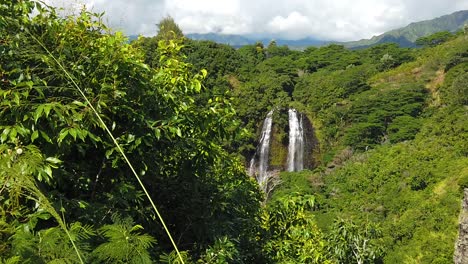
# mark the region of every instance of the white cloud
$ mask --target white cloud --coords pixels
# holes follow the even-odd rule
[[[239,2],[235,0],[226,0],[222,1],[216,0],[199,0],[195,1],[181,0],[171,0],[166,2],[168,12],[169,11],[187,13],[191,13],[200,15],[202,14],[209,15],[211,14],[228,16],[237,14],[239,10]]]
[[[468,8],[468,0],[196,0],[59,0],[47,0],[57,5],[68,6],[79,3],[84,4],[95,11],[105,11],[111,27],[122,30],[128,34],[135,34],[154,35],[156,31],[156,25],[164,16],[171,15],[179,25],[185,33],[199,33],[216,32],[228,34],[256,34],[278,38],[289,38],[294,39],[308,37],[335,40],[354,40],[362,38],[368,38],[392,29],[404,26],[412,22],[433,18],[460,10]]]
[[[299,13],[300,12],[292,11],[287,17],[277,16],[272,19],[268,24],[268,31],[275,34],[280,34],[290,38],[300,38],[305,35],[309,33],[312,26],[310,20],[305,16]]]

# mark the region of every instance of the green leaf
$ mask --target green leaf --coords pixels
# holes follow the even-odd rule
[[[80,208],[85,209],[90,205],[88,203],[83,201],[79,201],[78,203]]]
[[[44,167],[43,169],[46,174],[51,178],[52,178],[52,170],[50,166],[44,166]]]
[[[161,130],[159,128],[155,128],[154,130],[155,136],[159,141],[161,134]]]
[[[20,99],[18,93],[14,93],[14,102],[18,105],[20,105]]]
[[[144,229],[143,226],[136,224],[138,225],[133,226],[130,231],[131,232],[133,232],[139,230],[143,230]]]
[[[62,129],[59,134],[59,136],[57,140],[58,143],[61,143],[68,134],[69,133],[68,129]]]
[[[52,108],[52,105],[48,104],[46,105],[44,105],[44,112],[46,116],[47,117],[48,117],[50,112]]]
[[[31,138],[31,142],[35,142],[33,141],[39,137],[39,132],[36,130],[32,133]]]
[[[41,131],[40,132],[40,136],[41,134],[42,138],[44,138],[47,142],[52,143],[52,140],[50,138],[45,132]]]
[[[206,78],[207,74],[208,74],[206,69],[202,69],[201,72],[204,78]]]
[[[110,149],[108,149],[105,154],[106,158],[110,158],[110,157],[113,153],[114,152],[114,148]]]
[[[46,161],[54,164],[58,164],[62,162],[61,160],[55,157],[50,157],[46,158]]]
[[[85,139],[86,135],[87,135],[87,131],[86,130],[82,130],[76,129],[77,133],[77,135],[84,143]]]
[[[44,105],[39,105],[36,110],[34,114],[34,120],[36,124],[38,120],[41,116],[44,110]]]
[[[72,128],[69,129],[69,133],[76,141],[77,136],[77,132],[76,129]]]
[[[76,101],[76,100],[72,102],[74,104],[78,106],[84,107],[87,106],[83,103],[79,101]]]
[[[14,141],[16,138],[17,134],[17,130],[16,128],[12,128],[10,131],[9,136],[11,141]]]
[[[6,141],[8,137],[10,130],[10,128],[8,127],[4,129],[2,133],[0,138],[2,143]]]

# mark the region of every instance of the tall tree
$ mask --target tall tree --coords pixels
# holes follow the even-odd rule
[[[167,41],[175,39],[179,39],[184,37],[183,33],[179,26],[175,23],[174,19],[170,16],[163,18],[157,25],[158,29],[158,33],[156,37],[157,41],[163,40]]]

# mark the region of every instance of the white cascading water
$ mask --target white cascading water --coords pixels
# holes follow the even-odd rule
[[[251,160],[250,163],[249,170],[248,174],[251,176],[254,176],[255,174],[256,169],[255,164],[255,155],[254,155]]]
[[[303,163],[304,143],[304,136],[302,119],[298,113],[295,109],[288,109],[289,123],[289,144],[288,149],[287,170],[291,172],[292,171],[301,171],[304,167]]]
[[[257,181],[260,186],[266,186],[268,179],[268,172],[267,174],[269,157],[270,143],[271,134],[272,126],[272,121],[273,109],[267,115],[265,119],[263,124],[261,138],[259,144],[259,151],[258,170],[255,166],[256,164],[255,155],[252,159],[250,163],[249,174],[253,177],[257,171]]]

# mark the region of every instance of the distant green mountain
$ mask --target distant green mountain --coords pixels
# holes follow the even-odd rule
[[[194,34],[187,34],[187,37],[196,40],[208,40],[223,44],[227,44],[236,47],[247,45],[255,44],[256,42],[260,42],[264,44],[264,45],[268,45],[273,38],[263,38],[247,37],[239,35],[225,34],[210,33],[204,34],[192,33]],[[285,45],[291,48],[301,48],[309,46],[317,46],[325,44],[326,42],[321,40],[310,38],[303,38],[305,39],[294,40],[278,39],[274,39],[278,45]]]
[[[363,39],[358,41],[342,42],[337,42],[321,40],[313,38],[306,38],[297,40],[275,39],[276,43],[281,46],[285,45],[293,49],[302,49],[311,46],[322,46],[333,43],[343,45],[347,48],[356,49],[364,48],[384,43],[397,43],[402,47],[416,47],[415,42],[418,38],[442,31],[447,31],[454,32],[462,28],[468,21],[468,10],[462,10],[451,14],[442,16],[435,19],[412,23],[405,27],[389,31],[377,36],[375,36],[370,39]],[[227,44],[236,47],[254,44],[260,42],[266,45],[274,38],[264,38],[256,36],[247,36],[230,34],[208,33],[203,34],[197,33],[186,34],[188,38],[195,40],[208,40],[223,44]],[[137,35],[129,35],[130,41],[136,39]]]
[[[197,33],[193,33],[191,34],[187,34],[187,37],[194,40],[208,40],[223,44],[227,44],[233,46],[242,46],[251,44],[255,43],[255,41],[243,36],[239,35],[227,34],[209,33],[203,34]]]
[[[348,48],[363,48],[379,44],[392,42],[400,44],[403,47],[411,47],[415,46],[414,42],[419,38],[441,31],[447,31],[454,32],[462,28],[466,22],[468,24],[468,10],[464,10],[462,11],[458,11],[449,15],[446,15],[430,20],[412,23],[405,27],[393,30],[371,38],[372,39],[364,39],[357,41],[345,42],[341,44]]]

